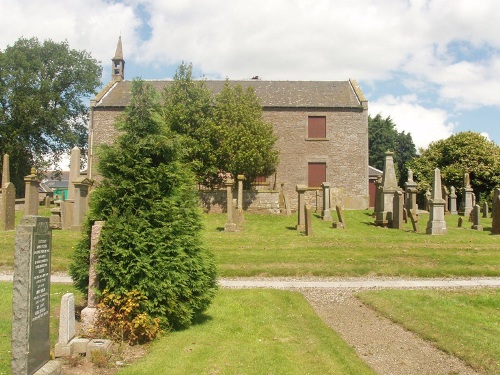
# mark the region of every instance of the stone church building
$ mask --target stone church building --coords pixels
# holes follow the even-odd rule
[[[307,185],[306,201],[320,209],[322,195],[320,186],[324,182],[330,183],[332,205],[339,204],[348,209],[364,209],[369,206],[368,175],[368,103],[355,80],[339,81],[268,81],[257,79],[251,80],[229,81],[231,84],[252,87],[261,101],[264,120],[273,125],[277,140],[275,146],[279,151],[279,163],[276,174],[258,181],[259,194],[253,194],[255,200],[260,200],[268,205],[274,199],[264,198],[265,193],[275,193],[284,192],[291,207],[296,210],[296,185]],[[123,57],[121,40],[119,40],[115,55],[112,61],[112,79],[90,103],[89,148],[89,164],[88,173],[90,178],[96,178],[95,164],[95,149],[101,144],[113,142],[117,134],[113,124],[116,118],[130,102],[130,92],[132,81],[125,80],[125,62]],[[206,80],[206,87],[215,94],[225,85],[225,80]],[[161,90],[172,81],[166,80],[148,81],[156,90]]]

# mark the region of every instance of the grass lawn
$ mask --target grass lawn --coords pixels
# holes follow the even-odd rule
[[[0,282],[0,369],[0,375],[11,373],[11,335],[12,313],[12,283],[6,282]],[[52,349],[57,341],[59,325],[59,309],[61,298],[64,293],[70,292],[75,294],[75,299],[81,299],[81,295],[70,285],[60,284],[51,284],[51,288],[50,305],[51,307],[50,332],[51,345]]]
[[[370,211],[345,211],[347,229],[331,229],[331,223],[322,221],[316,214],[313,218],[313,236],[308,237],[294,229],[297,220],[296,216],[245,214],[244,232],[223,232],[226,214],[204,215],[205,229],[203,233],[205,243],[216,255],[220,277],[247,276],[365,276],[374,275],[423,277],[484,276],[500,276],[500,236],[490,235],[491,218],[480,219],[485,231],[476,231],[469,229],[472,223],[464,222],[464,228],[457,228],[458,216],[446,215],[448,234],[440,236],[425,235],[428,214],[420,215],[420,232],[411,232],[411,224],[406,224],[404,230],[395,230],[374,226]]]
[[[500,374],[500,289],[486,289],[477,290],[443,291],[415,290],[411,291],[393,290],[372,291],[360,293],[358,297],[392,320],[432,342],[437,347],[462,359],[474,368],[487,374]]]
[[[147,357],[122,371],[118,374],[245,374],[249,375],[274,374],[298,375],[313,374],[369,374],[373,373],[337,335],[319,319],[302,295],[294,292],[270,290],[221,290],[201,321],[185,331],[171,333],[154,342]]]

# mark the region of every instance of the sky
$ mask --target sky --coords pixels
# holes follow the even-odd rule
[[[209,79],[249,79],[257,75],[264,80],[357,80],[369,103],[369,115],[390,116],[400,131],[410,132],[417,148],[427,148],[429,143],[463,131],[472,131],[481,133],[500,145],[500,1],[496,0],[355,0],[70,0],[0,0],[0,51],[13,44],[21,37],[67,41],[71,48],[85,50],[102,63],[104,85],[111,79],[111,59],[114,55],[118,38],[122,37],[126,79],[170,79],[182,61],[192,63],[197,76]]]

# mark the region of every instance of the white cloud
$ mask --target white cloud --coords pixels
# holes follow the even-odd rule
[[[453,132],[454,128],[454,124],[448,121],[448,114],[444,110],[437,108],[425,108],[418,104],[415,96],[411,96],[395,97],[391,95],[387,95],[374,102],[369,102],[369,112],[371,116],[375,116],[380,113],[383,118],[390,116],[399,132],[404,131],[411,134],[413,141],[417,148],[427,148],[430,142],[448,138]]]

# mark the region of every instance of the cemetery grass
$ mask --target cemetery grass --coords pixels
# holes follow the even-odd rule
[[[226,290],[219,291],[213,303],[204,315],[198,319],[192,327],[187,330],[171,333],[155,341],[151,346],[147,357],[120,371],[119,374],[209,374],[358,374],[369,374],[373,373],[356,355],[353,349],[347,345],[318,317],[302,295],[297,292],[270,290]]]
[[[500,289],[478,289],[476,290],[453,290],[449,291],[441,290],[436,291],[424,290],[385,290],[365,292],[358,294],[359,298],[393,321],[416,333],[442,350],[460,358],[476,370],[488,374],[500,374]]]
[[[12,283],[8,282],[0,282],[0,314],[0,374],[11,374],[11,335],[12,313]],[[51,347],[53,349],[58,337],[59,317],[59,308],[61,301],[62,295],[68,292],[75,294],[75,303],[81,303],[82,297],[71,285],[65,284],[51,284],[50,307],[51,305],[50,334]]]
[[[52,230],[52,256],[51,269],[52,273],[67,273],[68,271],[75,245],[82,235],[79,231],[65,230]],[[12,273],[14,266],[14,255],[15,231],[2,232],[0,239],[0,272],[5,273]],[[39,212],[40,216],[50,216],[50,209],[40,207]],[[19,224],[23,215],[23,211],[16,211],[16,226]]]
[[[411,224],[405,224],[403,231],[375,226],[370,211],[344,211],[347,229],[333,229],[331,222],[322,221],[318,214],[313,214],[313,236],[307,236],[296,230],[297,216],[282,216],[245,213],[244,231],[236,232],[223,232],[226,214],[204,215],[205,228],[203,232],[204,242],[216,256],[220,277],[311,277],[361,277],[379,276],[394,277],[461,277],[500,276],[500,236],[491,235],[491,218],[480,218],[484,231],[473,231],[468,220],[464,220],[462,229],[457,227],[458,215],[446,215],[448,235],[425,235],[428,214],[420,213],[419,232],[413,232]]]

